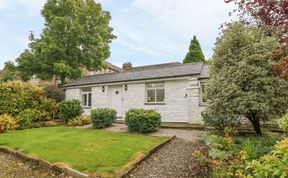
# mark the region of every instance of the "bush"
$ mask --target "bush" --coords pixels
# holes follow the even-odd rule
[[[21,111],[17,117],[16,116],[16,121],[19,125],[21,129],[30,128],[31,128],[33,123],[39,121],[49,120],[50,117],[48,112],[35,109],[26,109],[22,111]]]
[[[141,132],[145,133],[155,131],[161,124],[161,114],[153,110],[135,109],[131,109],[126,113],[125,122],[128,127],[129,131],[134,131]]]
[[[280,119],[278,121],[279,127],[284,130],[284,133],[285,131],[288,135],[288,113]]]
[[[117,113],[114,109],[104,108],[100,108],[92,110],[91,111],[91,117],[90,115],[93,124],[93,128],[105,128],[111,125],[116,119]]]
[[[26,109],[37,109],[46,111],[53,114],[53,110],[55,110],[56,102],[46,97],[43,89],[35,85],[18,81],[13,81],[11,82],[7,82],[1,85],[0,86],[0,114],[10,114],[14,116],[16,116],[22,111]]]
[[[60,118],[65,120],[68,124],[68,121],[76,117],[80,116],[83,112],[83,110],[80,102],[81,101],[73,99],[75,100],[65,101],[63,101],[59,104]]]
[[[49,85],[45,87],[44,86],[44,90],[47,97],[52,99],[56,101],[58,103],[64,100],[65,98],[65,94],[58,86],[54,85]]]
[[[16,122],[13,117],[13,116],[7,114],[4,114],[0,115],[0,133],[7,132],[5,131],[10,131],[16,129],[18,126]]]
[[[240,125],[240,121],[239,117],[235,116],[231,116],[227,115],[220,116],[215,114],[212,114],[206,111],[203,111],[201,114],[203,118],[203,121],[206,126],[214,127],[216,129],[220,131],[224,131],[227,128],[234,128],[239,126]]]
[[[79,116],[71,120],[69,120],[68,125],[69,126],[81,126],[86,125],[92,123],[92,121],[90,117],[83,115],[81,116]]]
[[[248,175],[250,176],[257,177],[288,177],[288,139],[284,139],[276,144],[270,154],[265,155],[258,160],[253,160],[252,162],[248,164],[246,168],[247,172],[251,172],[252,173]]]
[[[53,121],[52,121],[47,121],[43,123],[43,126],[46,127],[54,127],[59,125],[55,122]]]

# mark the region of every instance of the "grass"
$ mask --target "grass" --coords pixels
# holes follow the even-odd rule
[[[142,135],[104,131],[103,130],[81,129],[58,127],[52,128],[39,128],[24,130],[1,134],[0,137],[0,145],[19,150],[27,154],[29,154],[35,157],[43,159],[53,163],[64,163],[78,170],[88,173],[96,173],[96,175],[113,175],[136,157],[146,152],[166,140],[166,138],[146,136]]]

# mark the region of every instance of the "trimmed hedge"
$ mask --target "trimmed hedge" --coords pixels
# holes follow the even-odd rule
[[[74,100],[64,101],[63,101],[59,104],[60,118],[65,120],[68,124],[68,121],[77,117],[83,114],[83,109],[79,100],[73,99]]]
[[[97,109],[91,110],[91,116],[90,116],[92,120],[93,126],[93,128],[105,128],[111,125],[116,119],[117,112],[113,109],[107,108],[99,108]]]
[[[156,112],[155,110],[135,109],[131,109],[127,112],[126,113],[125,122],[128,127],[129,131],[143,132],[144,133],[155,131],[161,124],[161,117],[160,113]]]

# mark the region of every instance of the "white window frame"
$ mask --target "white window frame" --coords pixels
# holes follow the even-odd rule
[[[207,98],[206,101],[203,101],[204,97],[203,88],[204,85],[206,88],[206,81],[204,82],[205,81],[201,82],[200,83],[200,105],[207,105]]]
[[[145,102],[148,104],[164,104],[165,102],[165,83],[163,82],[154,82],[152,83],[146,83],[146,95]],[[157,101],[157,90],[160,90],[158,89],[163,89],[164,91],[164,96],[163,101]],[[155,101],[148,101],[148,91],[152,91],[150,90],[155,90]],[[147,86],[153,84],[161,84],[164,86],[159,87],[147,88],[149,87]]]
[[[92,92],[90,88],[90,90],[88,89],[89,90],[85,89],[87,90],[82,89],[81,97],[81,101],[82,107],[89,108],[93,107],[92,106]],[[86,104],[84,101],[84,94],[86,98]],[[89,94],[90,96],[90,103],[89,100]]]

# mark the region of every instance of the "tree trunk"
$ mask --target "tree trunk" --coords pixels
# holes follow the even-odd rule
[[[60,77],[61,85],[64,85],[65,83],[65,78],[67,77],[64,76],[62,76]]]
[[[249,114],[247,117],[252,124],[255,132],[257,134],[255,135],[261,136],[262,134],[261,128],[260,125],[260,121],[258,117],[257,118],[256,114]]]

